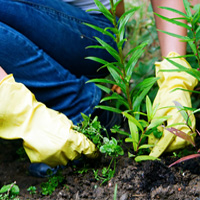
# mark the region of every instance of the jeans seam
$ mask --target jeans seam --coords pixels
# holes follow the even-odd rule
[[[85,22],[89,22],[86,20],[85,21],[70,15],[68,15],[65,13],[56,9],[43,5],[35,3],[29,2],[22,0],[17,0],[15,1],[21,2],[25,4],[28,4],[35,8],[38,8],[36,9],[43,11],[41,10],[45,11],[46,14],[53,14],[59,16],[61,16],[67,19],[73,20],[81,24],[81,23]]]

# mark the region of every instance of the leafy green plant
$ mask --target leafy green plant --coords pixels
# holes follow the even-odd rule
[[[111,76],[105,78],[99,79],[94,79],[87,82],[96,82],[99,87],[108,95],[101,100],[101,102],[115,100],[117,103],[113,106],[108,106],[100,105],[96,107],[119,113],[122,113],[123,111],[115,105],[117,104],[128,110],[139,111],[141,102],[153,85],[157,80],[157,78],[153,77],[146,79],[135,87],[136,88],[131,89],[133,70],[138,60],[144,52],[145,47],[149,41],[145,41],[138,45],[134,48],[129,51],[124,57],[123,52],[123,48],[126,41],[125,34],[125,26],[130,18],[139,8],[135,7],[128,11],[123,14],[117,22],[115,15],[116,9],[119,1],[114,3],[114,1],[110,0],[111,6],[111,12],[108,11],[102,3],[98,0],[94,0],[99,9],[99,11],[104,14],[113,25],[113,27],[106,27],[104,30],[98,27],[90,24],[85,24],[92,28],[112,38],[116,44],[117,49],[115,49],[105,42],[99,38],[95,37],[99,44],[99,45],[90,46],[87,48],[92,48],[103,49],[113,56],[116,61],[110,62],[104,60],[96,57],[88,57],[86,58],[100,63],[103,65],[100,69],[107,67],[108,71],[109,71]],[[115,92],[112,92],[110,88],[106,84],[116,85],[121,88],[122,96]]]
[[[104,29],[98,27],[90,24],[85,24],[88,26],[112,38],[116,44],[117,50],[99,38],[95,37],[99,44],[100,45],[89,46],[88,48],[104,49],[110,54],[112,55],[115,60],[114,62],[109,62],[105,60],[95,57],[87,57],[87,58],[102,64],[101,69],[106,67],[111,75],[105,78],[89,80],[88,82],[95,82],[107,95],[100,102],[110,101],[114,101],[116,103],[108,106],[102,105],[95,106],[98,108],[104,109],[110,111],[123,114],[124,116],[128,118],[128,122],[131,134],[129,133],[122,133],[130,137],[125,141],[133,142],[134,151],[137,154],[141,143],[144,142],[143,138],[146,134],[147,128],[144,132],[143,126],[144,124],[144,120],[139,121],[141,114],[140,110],[141,108],[141,104],[143,100],[154,84],[159,78],[151,77],[145,78],[140,82],[133,87],[133,82],[132,78],[134,74],[134,70],[139,58],[144,54],[144,48],[148,45],[149,41],[144,41],[142,42],[132,49],[124,56],[123,51],[124,44],[127,40],[125,37],[125,27],[128,21],[139,8],[140,7],[135,7],[129,10],[122,15],[117,22],[115,14],[116,8],[119,2],[115,2],[112,0],[110,0],[111,8],[111,12],[108,11],[102,3],[98,0],[94,0],[98,8],[98,11],[102,13],[112,24],[112,27],[107,27]],[[118,86],[121,90],[123,94],[119,94],[116,92],[111,90],[109,85],[114,85]],[[136,126],[139,126],[139,129],[145,133],[139,134]],[[145,148],[149,148],[150,146],[146,145],[139,149]],[[143,157],[143,159],[156,159],[149,157]],[[160,120],[158,119],[157,125],[160,125]],[[148,129],[153,129],[153,126]]]
[[[152,133],[156,138],[160,138],[162,136],[162,132],[158,130],[158,126],[162,125],[164,121],[166,121],[169,117],[170,116],[156,117],[155,118],[155,114],[157,110],[159,105],[158,104],[153,107],[151,102],[148,96],[146,96],[146,107],[147,113],[145,113],[137,112],[137,114],[143,115],[145,119],[138,119],[135,117],[126,112],[123,113],[128,119],[129,126],[131,134],[129,135],[125,133],[121,133],[128,136],[125,140],[125,142],[131,142],[133,145],[134,154],[129,153],[130,158],[131,157],[135,157],[135,161],[137,162],[145,160],[152,160],[159,159],[154,157],[146,155],[139,155],[139,151],[151,148],[154,146],[144,143],[145,141],[148,137],[152,137]]]
[[[36,194],[37,192],[37,188],[34,186],[29,186],[31,187],[27,188],[27,191],[32,195]]]
[[[106,128],[102,127],[99,121],[97,116],[92,120],[91,121],[91,116],[86,116],[86,115],[82,113],[83,120],[81,123],[74,127],[74,129],[86,135],[99,149],[102,154],[105,154],[105,156],[110,156],[111,160],[108,167],[104,167],[102,170],[101,175],[99,175],[99,171],[93,169],[94,175],[94,177],[98,180],[102,180],[102,184],[108,181],[113,177],[115,173],[116,163],[117,157],[124,154],[123,150],[118,143],[118,141],[114,138],[109,139],[109,136],[103,136],[103,134],[107,133]],[[86,171],[88,171],[88,167],[84,168],[82,168],[81,171],[79,169],[79,173],[84,173],[86,169]],[[113,164],[113,169],[111,169],[111,168]]]
[[[42,184],[40,185],[42,190],[42,192],[41,190],[42,195],[51,195],[53,193],[60,183],[62,183],[64,179],[64,177],[58,172],[56,175],[52,176],[49,177],[47,182],[40,183]]]
[[[20,192],[20,190],[18,186],[17,187],[16,182],[13,182],[13,183],[6,185],[3,186],[0,190],[0,199],[4,200],[8,200],[12,199],[16,200],[19,199],[15,197],[18,196]]]

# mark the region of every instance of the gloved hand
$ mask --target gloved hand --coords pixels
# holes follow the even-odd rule
[[[167,69],[178,69],[176,67],[165,59],[161,62],[155,63],[156,69],[156,76],[161,78],[158,81],[159,89],[155,99],[153,106],[159,103],[159,108],[170,106],[175,106],[173,100],[179,102],[182,106],[191,107],[191,102],[190,93],[182,90],[178,90],[171,92],[174,88],[181,88],[191,90],[195,87],[198,82],[194,77],[185,72],[161,72],[158,70]],[[179,137],[178,137],[166,130],[165,129],[162,136],[159,140],[154,137],[149,137],[149,144],[153,144],[155,145],[150,154],[150,156],[159,157],[163,152],[172,151],[185,147],[188,143],[188,142]],[[181,114],[176,107],[168,107],[170,108],[158,109],[154,117],[171,116],[167,121],[167,125],[178,123],[186,123],[184,119]],[[184,67],[191,68],[188,62],[183,58],[173,58],[172,60],[184,66]],[[180,130],[187,134],[191,134],[190,129],[185,125],[177,125],[173,127]],[[190,117],[192,124],[192,129],[195,130],[195,118],[193,114]],[[180,56],[176,53],[172,52],[167,55],[168,58],[173,57]]]
[[[94,158],[98,156],[98,151],[94,144],[84,135],[73,130],[73,124],[65,115],[48,108],[43,104],[37,101],[32,93],[21,83],[16,83],[12,75],[7,75],[0,83],[0,137],[6,139],[23,139],[23,145],[28,156],[31,162],[42,162],[53,167],[57,165],[66,165],[69,159],[70,160],[78,159],[82,153],[91,158]]]

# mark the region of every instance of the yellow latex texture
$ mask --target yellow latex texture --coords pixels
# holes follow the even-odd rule
[[[181,88],[191,90],[196,86],[198,82],[197,79],[185,72],[164,72],[158,71],[164,69],[178,69],[176,67],[165,59],[163,61],[155,63],[156,69],[156,77],[161,77],[158,81],[159,90],[154,101],[153,106],[159,103],[159,108],[170,106],[176,106],[172,101],[177,101],[183,106],[192,107],[191,102],[191,93],[181,90],[171,91],[176,88]],[[154,137],[149,137],[149,144],[155,144],[154,148],[150,151],[150,156],[158,157],[164,152],[172,151],[183,148],[188,144],[188,142],[179,137],[178,137],[166,130],[165,129],[162,136],[159,140]],[[158,109],[154,117],[171,116],[167,121],[167,125],[178,123],[185,123],[185,121],[181,114],[177,108],[165,108],[163,109]],[[188,62],[183,58],[172,58],[172,60],[184,66],[184,67],[191,68]],[[177,125],[173,127],[182,131],[187,134],[191,135],[190,129],[185,125]],[[192,128],[194,131],[196,122],[194,115],[191,115],[190,117],[192,124]],[[167,58],[179,56],[180,55],[174,52],[170,52],[167,57]]]
[[[84,135],[75,131],[72,129],[73,125],[71,121],[63,114],[48,108],[44,104],[37,101],[32,93],[21,83],[16,83],[12,75],[7,75],[0,83],[0,137],[6,139],[23,139],[23,145],[28,156],[31,162],[35,163],[42,162],[47,164],[53,167],[57,165],[66,165],[69,160],[73,160],[79,158],[82,153],[91,158],[97,157],[98,151],[94,144]]]

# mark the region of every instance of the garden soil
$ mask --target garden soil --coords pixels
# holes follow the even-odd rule
[[[31,199],[74,200],[113,200],[115,187],[117,190],[117,200],[151,200],[155,199],[168,200],[200,200],[200,159],[195,159],[181,163],[170,168],[167,166],[177,159],[173,154],[164,155],[161,159],[161,161],[149,161],[137,163],[132,158],[128,158],[126,150],[125,156],[118,158],[115,176],[108,182],[102,185],[101,184],[101,180],[96,180],[92,169],[101,171],[103,167],[108,166],[110,159],[102,157],[96,160],[89,160],[87,163],[87,167],[80,165],[77,169],[72,166],[67,166],[60,172],[65,179],[58,186],[52,194],[47,196],[41,195],[41,183],[49,181],[47,178],[39,178],[31,176],[28,172],[28,168],[30,164],[28,159],[20,158],[19,154],[16,153],[21,146],[21,141],[10,141],[0,140],[0,188],[4,185],[16,182],[20,189],[19,199],[25,200],[28,199],[33,200]],[[37,194],[31,195],[26,189],[31,186],[35,186],[37,189]]]

